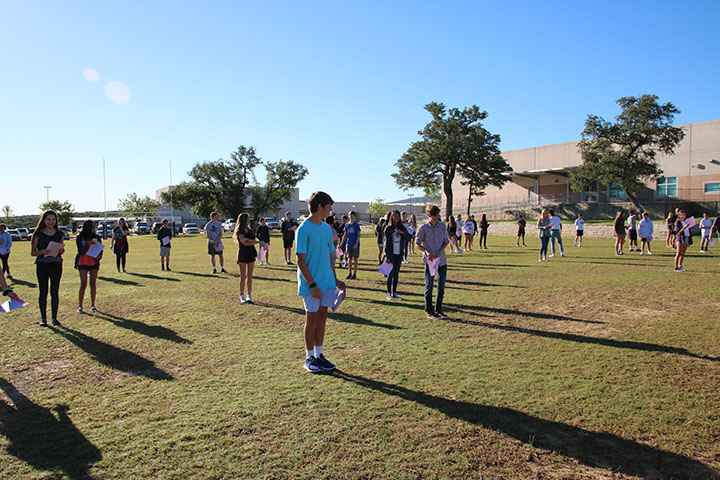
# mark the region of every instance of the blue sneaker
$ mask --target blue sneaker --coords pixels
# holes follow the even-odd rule
[[[336,367],[334,364],[325,358],[324,354],[321,353],[319,357],[316,359],[319,366],[323,371],[330,371],[335,369]]]
[[[305,360],[304,367],[304,369],[311,373],[318,373],[322,371],[321,367],[319,366],[318,361],[313,355]]]

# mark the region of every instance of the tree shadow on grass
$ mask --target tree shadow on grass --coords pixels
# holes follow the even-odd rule
[[[566,333],[554,332],[507,325],[499,325],[491,323],[470,320],[456,319],[447,319],[451,322],[468,324],[498,330],[528,334],[541,337],[583,343],[607,346],[611,347],[672,354],[680,355],[698,359],[714,361],[720,361],[720,357],[714,357],[706,355],[701,355],[693,353],[684,348],[673,347],[651,343],[631,341],[618,340]]]
[[[0,400],[0,433],[10,442],[6,451],[36,469],[56,472],[60,469],[68,478],[91,478],[88,473],[90,464],[100,461],[102,457],[100,450],[87,439],[75,426],[67,413],[69,408],[63,405],[59,405],[51,409],[46,408],[34,403],[7,381],[0,377],[0,389],[13,401],[11,406]]]
[[[133,375],[142,376],[152,379],[159,380],[173,380],[172,375],[155,366],[154,362],[134,353],[112,345],[100,341],[75,330],[65,327],[58,328],[48,327],[55,332],[63,336],[76,346],[84,351],[91,356],[94,360],[113,369],[126,372]]]
[[[130,275],[148,279],[157,280],[164,280],[168,281],[179,282],[180,280],[176,278],[168,277],[151,274],[131,273],[127,273]]]
[[[30,282],[13,277],[12,281],[11,282],[13,286],[17,285],[29,287],[30,288],[34,288],[38,286],[34,283]]]
[[[483,306],[474,306],[455,304],[445,304],[449,309],[474,315],[490,316],[488,315],[482,315],[481,311],[494,313],[496,314],[515,315],[550,320],[567,321],[594,324],[605,324],[606,322],[573,318],[561,315],[533,312],[522,311],[509,309],[498,308]]]
[[[509,408],[477,404],[450,399],[412,390],[399,386],[335,370],[328,378],[338,378],[355,384],[367,389],[393,396],[431,408],[449,417],[454,418],[488,429],[495,430],[537,448],[556,452],[575,459],[592,468],[601,468],[639,477],[667,479],[688,478],[709,479],[720,478],[720,474],[700,461],[678,454],[662,450],[608,433],[596,432],[570,425],[540,418]]]
[[[328,318],[336,321],[361,325],[377,327],[393,330],[398,330],[404,328],[395,325],[376,322],[360,317],[351,314],[338,312],[328,312]],[[283,310],[300,315],[304,318],[306,314],[305,310],[301,308],[291,307],[287,306],[256,302],[256,305],[276,309]]]
[[[104,319],[121,328],[127,329],[149,337],[167,340],[177,343],[186,344],[192,344],[193,342],[180,336],[173,330],[163,326],[155,325],[151,325],[138,321],[123,318],[118,316],[103,312],[97,312],[94,316]]]
[[[133,286],[138,286],[142,287],[143,285],[134,281],[130,280],[126,280],[118,278],[110,277],[100,276],[99,275],[98,280],[105,281],[116,284],[120,285]]]

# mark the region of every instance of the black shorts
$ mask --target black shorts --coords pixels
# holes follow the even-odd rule
[[[689,245],[692,244],[692,243],[689,236],[685,236],[684,233],[683,234],[677,235],[676,236],[676,243],[681,244],[685,244]]]
[[[283,239],[283,242],[284,248],[292,248],[294,242],[294,238],[292,239]]]
[[[628,231],[629,239],[632,241],[636,241],[638,237],[637,235],[637,231],[634,229],[632,229]]]
[[[223,250],[216,251],[214,243],[210,242],[208,242],[208,254],[211,255],[221,255],[223,254]]]
[[[585,230],[576,230],[576,236],[579,237],[583,237],[584,231]]]

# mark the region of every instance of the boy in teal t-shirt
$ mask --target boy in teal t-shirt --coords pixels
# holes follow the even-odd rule
[[[334,370],[336,366],[326,359],[323,353],[323,345],[328,309],[334,303],[337,287],[341,288],[345,285],[336,278],[333,257],[335,251],[332,228],[322,220],[330,214],[333,200],[326,192],[315,192],[307,199],[311,215],[297,230],[296,250],[298,271],[298,295],[303,298],[306,314],[304,333],[306,348],[306,359],[303,368],[312,373]]]

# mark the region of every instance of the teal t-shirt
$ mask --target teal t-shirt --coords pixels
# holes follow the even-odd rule
[[[297,230],[296,254],[306,254],[305,260],[311,275],[320,290],[324,292],[336,288],[335,278],[331,264],[330,254],[335,251],[332,234],[332,228],[324,222],[318,225],[307,219]],[[298,267],[297,275],[298,279],[298,296],[304,296],[311,295],[311,289]]]

